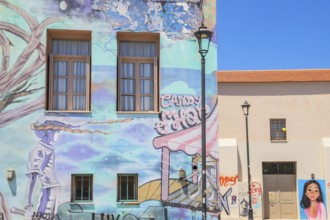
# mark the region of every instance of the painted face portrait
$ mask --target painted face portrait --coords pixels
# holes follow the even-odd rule
[[[318,186],[314,183],[313,183],[309,185],[306,190],[305,194],[310,200],[311,201],[316,201],[317,199],[320,195],[320,190]]]
[[[300,206],[302,209],[300,215],[301,213],[301,219],[307,219],[322,220],[327,219],[327,216],[325,200],[323,199],[322,186],[323,184],[324,186],[324,181],[322,180],[318,180],[312,179],[305,182],[304,181],[303,187],[303,191],[301,191],[302,195]]]

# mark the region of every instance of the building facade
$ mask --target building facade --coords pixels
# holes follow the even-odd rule
[[[226,212],[221,215],[223,219],[238,218],[247,215],[247,208],[248,195],[241,189],[248,188],[247,152],[250,157],[251,189],[252,206],[255,219],[311,219],[311,215],[316,219],[328,219],[330,209],[329,202],[330,189],[329,176],[329,143],[330,123],[328,113],[330,109],[330,69],[312,69],[310,70],[284,70],[262,71],[218,71],[218,78],[219,126],[220,178],[219,176],[221,194],[227,196],[228,200]],[[246,129],[246,122],[241,106],[246,101],[251,105],[248,117],[248,129]],[[305,204],[305,200],[314,201],[317,197],[317,213],[312,213],[312,207]],[[307,190],[310,185],[318,188],[315,193]],[[309,197],[312,192],[315,199]],[[249,152],[246,151],[249,144]]]
[[[135,219],[201,219],[202,200],[201,191],[201,130],[201,59],[194,34],[202,24],[215,31],[216,0],[144,0],[115,1],[111,0],[46,0],[40,1],[0,0],[0,135],[1,139],[0,170],[0,218],[6,220],[33,219]],[[206,58],[206,103],[207,109],[206,124],[208,133],[207,142],[207,197],[208,219],[217,219],[221,208],[218,175],[218,165],[219,157],[217,137],[217,77],[215,73],[217,66],[217,47],[214,36]],[[179,179],[178,170],[184,171],[187,178]]]

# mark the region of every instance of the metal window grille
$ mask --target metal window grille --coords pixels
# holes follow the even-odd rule
[[[296,174],[296,163],[294,162],[263,162],[262,164],[263,174]]]
[[[286,119],[270,119],[270,135],[271,141],[278,141],[285,140],[287,139],[286,124]]]

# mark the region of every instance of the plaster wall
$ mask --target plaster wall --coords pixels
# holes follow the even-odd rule
[[[238,152],[238,171],[239,179],[246,182],[247,181],[246,140],[245,119],[241,107],[246,99],[251,105],[248,118],[249,132],[250,160],[252,181],[256,181],[262,183],[262,162],[272,161],[271,162],[289,161],[296,162],[296,175],[297,181],[300,179],[310,179],[313,172],[316,179],[328,179],[325,175],[327,169],[326,150],[323,145],[322,138],[329,136],[330,126],[329,109],[330,111],[330,90],[329,83],[325,82],[307,82],[305,83],[218,83],[218,99],[220,104],[219,113],[219,139],[237,138]],[[269,118],[286,118],[287,142],[276,143],[270,141],[270,125]]]

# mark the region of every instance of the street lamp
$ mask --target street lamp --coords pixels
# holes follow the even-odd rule
[[[202,150],[201,154],[202,160],[202,220],[206,220],[207,218],[206,195],[206,117],[205,94],[205,57],[208,52],[211,39],[213,35],[213,32],[206,29],[208,28],[203,25],[194,33],[194,34],[198,41],[199,51],[201,58],[201,102],[201,136],[202,140],[201,145]]]
[[[251,183],[250,166],[249,150],[249,146],[248,129],[248,121],[249,109],[251,105],[246,101],[245,101],[243,105],[241,105],[243,111],[244,117],[245,115],[246,129],[246,139],[247,155],[247,159],[248,177],[248,187],[249,203],[248,218],[249,220],[253,220],[253,213],[251,201]]]

